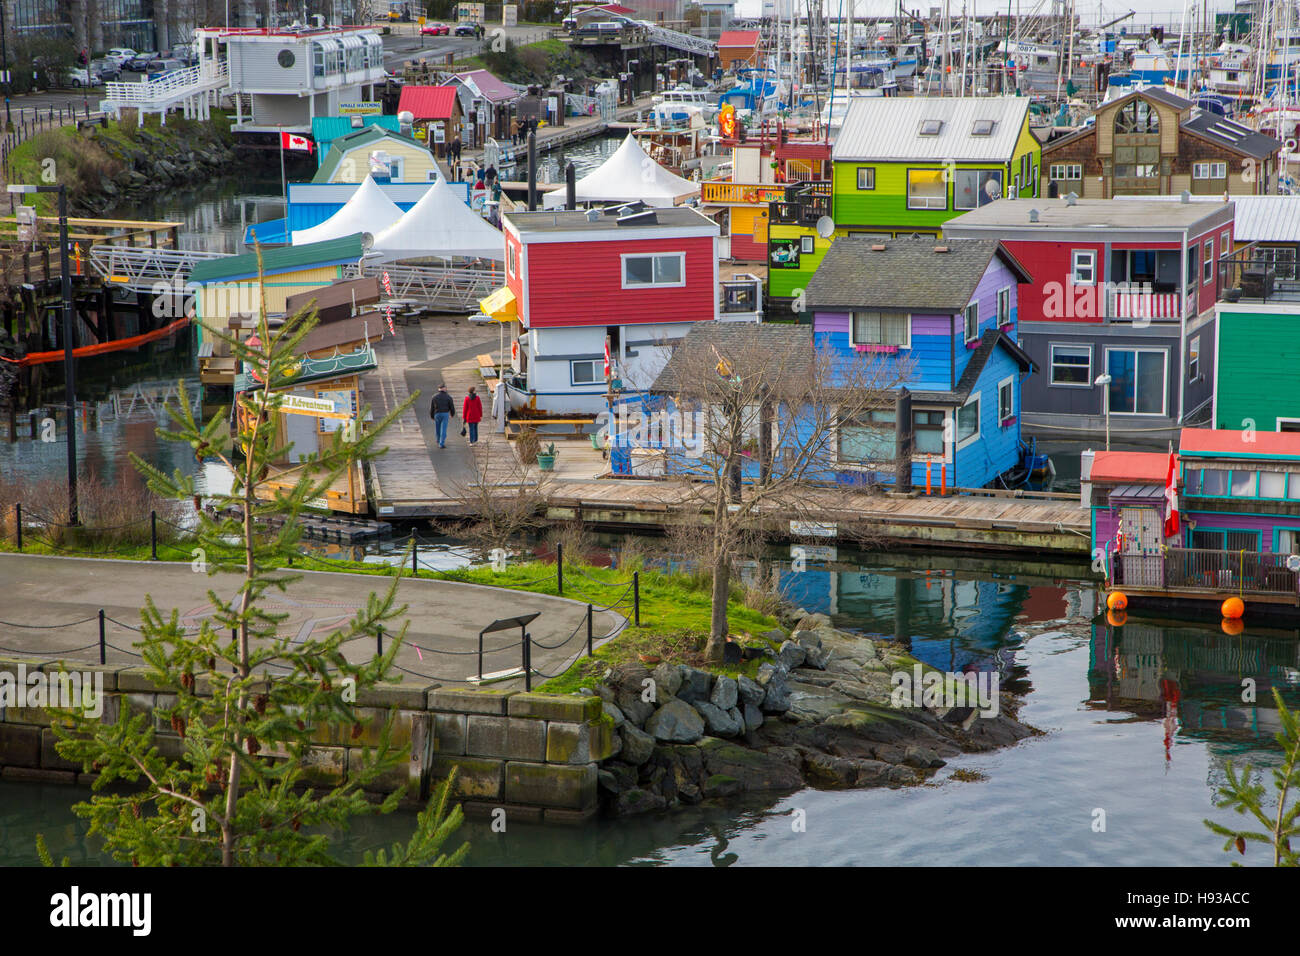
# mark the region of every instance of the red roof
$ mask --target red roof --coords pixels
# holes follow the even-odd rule
[[[1162,484],[1166,481],[1169,457],[1167,453],[1150,452],[1095,451],[1090,479],[1094,482],[1119,482],[1139,484]]]
[[[1254,431],[1248,432],[1236,430],[1185,428],[1180,435],[1180,452],[1190,454],[1245,458],[1267,456],[1300,457],[1300,433],[1294,432]]]
[[[398,106],[398,113],[410,111],[416,121],[427,120],[451,120],[457,97],[457,88],[453,86],[413,86],[409,85],[402,88]]]
[[[726,31],[721,34],[717,42],[719,48],[742,48],[751,49],[757,46],[760,35],[760,31]]]
[[[616,3],[609,3],[596,6],[594,9],[599,9],[611,13],[624,16],[630,16],[636,12],[632,9]]]

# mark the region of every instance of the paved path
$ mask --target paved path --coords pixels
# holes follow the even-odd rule
[[[240,583],[235,576],[196,574],[187,564],[119,561],[0,554],[0,657],[33,657],[91,662],[98,660],[98,613],[102,608],[110,620],[106,629],[109,663],[141,663],[132,645],[139,638],[140,610],[146,594],[152,594],[161,611],[178,608],[182,624],[194,626],[213,613],[207,590],[230,596]],[[492,620],[538,611],[542,614],[529,628],[534,640],[533,667],[538,675],[557,675],[585,648],[586,602],[469,584],[407,578],[398,585],[398,601],[407,604],[408,641],[397,657],[403,684],[461,683],[477,673],[477,633]],[[386,588],[387,578],[330,572],[309,572],[285,594],[269,596],[266,606],[289,615],[280,630],[301,638],[311,633],[324,634],[350,620],[364,605],[369,594]],[[485,655],[484,672],[489,674],[519,667],[521,650],[518,629],[485,637],[486,649],[505,648]],[[613,612],[596,612],[593,631],[598,637],[614,630],[624,620]],[[347,644],[346,652],[350,660],[364,660],[375,653],[372,637]],[[536,644],[559,645],[573,635],[562,647],[546,650]],[[501,685],[523,687],[522,678]],[[43,625],[45,630],[12,625]],[[81,621],[67,628],[50,626]]]

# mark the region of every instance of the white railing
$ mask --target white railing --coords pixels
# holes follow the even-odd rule
[[[175,294],[185,293],[190,272],[199,262],[230,257],[223,253],[103,244],[96,244],[89,249],[89,261],[92,269],[109,283],[139,292],[157,292],[160,284],[164,284]]]
[[[1158,293],[1134,290],[1136,291],[1112,291],[1109,296],[1108,317],[1116,319],[1181,319],[1183,314],[1183,298],[1181,292]]]
[[[717,56],[717,44],[710,40],[658,26],[648,21],[638,21],[646,29],[648,38],[654,43],[696,54],[711,56]]]
[[[226,61],[206,63],[166,73],[156,79],[137,82],[125,82],[115,81],[104,84],[104,102],[117,106],[150,105],[179,98],[223,85],[228,80],[228,66]]]

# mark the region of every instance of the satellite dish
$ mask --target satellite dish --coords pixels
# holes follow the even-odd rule
[[[829,239],[833,236],[835,228],[834,220],[829,216],[822,216],[817,221],[815,227],[818,236],[824,239]]]
[[[990,179],[985,183],[984,191],[990,200],[995,200],[1001,198],[1001,185],[996,179]]]

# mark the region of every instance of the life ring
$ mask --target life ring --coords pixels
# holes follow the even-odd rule
[[[757,189],[746,189],[744,196],[745,202],[749,204],[758,204],[758,194]]]
[[[1284,147],[1287,152],[1294,152],[1297,148],[1297,140],[1293,137],[1285,140]]]

